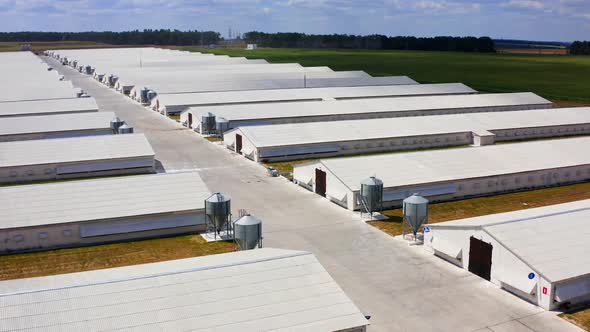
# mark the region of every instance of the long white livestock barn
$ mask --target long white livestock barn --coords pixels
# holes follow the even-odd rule
[[[215,56],[208,54],[192,53],[188,52],[155,48],[117,48],[111,49],[71,50],[58,50],[46,52],[50,57],[54,58],[64,65],[69,65],[77,69],[83,68],[87,66],[91,66],[93,73],[101,73],[106,76],[113,75],[117,75],[120,70],[136,69],[137,70],[149,69],[160,70],[173,70],[176,68],[187,68],[195,66],[208,66],[220,64],[228,64],[265,63],[258,60],[251,60],[241,57]]]
[[[355,100],[292,102],[248,105],[228,105],[191,108],[181,114],[180,121],[201,134],[210,134],[215,132],[217,124],[223,124],[224,130],[245,126],[275,124],[315,122],[400,117],[464,113],[509,111],[552,108],[551,102],[533,93],[506,93],[504,94],[484,94],[410,97],[396,98],[374,98]]]
[[[201,67],[191,67],[176,71],[165,70],[153,71],[136,71],[120,72],[113,87],[118,91],[127,95],[132,94],[132,91],[136,85],[141,89],[143,85],[153,90],[164,89],[158,84],[164,84],[173,77],[175,83],[183,82],[220,81],[261,80],[271,80],[277,77],[282,78],[291,77],[295,74],[304,75],[316,73],[335,73],[327,67],[313,67],[309,68],[298,66],[285,66],[275,67],[269,64],[260,65],[244,64],[237,65],[224,65]],[[354,77],[361,76],[368,76],[365,72],[341,72]],[[335,74],[326,74],[330,77]]]
[[[41,101],[63,99],[77,98],[79,89],[75,89],[70,81],[59,81],[57,77],[55,79],[55,83],[48,84],[40,82],[25,85],[13,83],[18,80],[16,78],[4,80],[3,88],[0,92],[0,103],[28,101]],[[14,75],[19,77],[25,74],[20,73]],[[33,72],[30,77],[36,77]]]
[[[226,147],[253,160],[263,162],[349,155],[467,145],[489,145],[498,142],[552,137],[590,134],[590,107],[571,108],[443,115],[432,116],[426,120],[421,117],[413,117],[303,123],[251,126],[245,126],[225,132],[223,142]]]
[[[111,112],[93,112],[89,113],[63,114],[43,116],[27,117],[0,117],[0,142],[30,140],[75,137],[103,135],[109,135],[114,133],[110,126],[110,121],[115,117],[115,113]]]
[[[424,237],[424,247],[438,256],[490,281],[503,289],[547,310],[564,309],[588,302],[590,298],[590,244],[587,224],[590,219],[590,200],[582,201],[452,221],[428,225]]]
[[[7,142],[0,143],[0,184],[98,176],[146,173],[155,172],[155,154],[146,137],[142,134],[125,134],[123,135],[93,136],[83,137]]]
[[[57,99],[76,97],[76,91],[70,81],[62,81],[58,72],[52,69],[45,63],[40,58],[29,52],[5,52],[0,54],[0,71],[2,75],[0,78],[0,103],[6,102]]]
[[[137,101],[140,101],[140,91],[146,87],[158,94],[185,93],[204,92],[271,89],[302,88],[370,86],[416,84],[418,83],[405,76],[396,76],[375,78],[367,75],[363,72],[312,72],[310,73],[289,73],[246,75],[235,76],[213,75],[207,76],[201,79],[192,77],[183,81],[172,76],[166,80],[140,82],[131,91],[129,96]]]
[[[211,194],[197,173],[179,173],[174,174],[142,175],[100,179],[59,182],[44,184],[22,185],[0,188],[0,199],[3,205],[0,227],[0,254],[22,251],[43,250],[61,247],[71,247],[136,239],[165,236],[202,231],[207,227],[204,211],[204,200]]]
[[[374,175],[384,182],[383,207],[397,207],[401,205],[402,200],[416,192],[435,202],[562,185],[590,180],[590,154],[585,152],[590,143],[590,137],[549,140],[478,147],[378,155],[372,156],[324,159],[294,166],[294,182],[326,198],[335,203],[351,210],[359,209],[359,191],[363,180]]]
[[[185,331],[248,332],[268,331],[363,332],[370,323],[324,268],[313,254],[307,252],[268,248],[154,263],[35,278],[0,281],[0,297],[5,305],[0,321],[0,326],[9,331],[20,330],[50,332],[111,330],[154,332],[160,331],[175,332]]]
[[[93,98],[70,98],[68,99],[61,99],[13,102],[6,102],[0,103],[0,118],[9,117],[15,117],[62,114],[84,113],[93,112],[98,112],[98,106],[96,102]]]
[[[399,97],[425,95],[473,94],[478,92],[460,83],[441,84],[419,84],[375,86],[339,87],[313,88],[230,91],[203,93],[169,94],[160,94],[151,101],[151,108],[163,114],[175,114],[185,111],[190,107],[247,104],[255,104],[275,102],[308,101],[320,101],[388,97]]]
[[[139,102],[148,104],[156,94],[191,93],[202,92],[270,89],[328,87],[351,86],[373,86],[411,84],[418,84],[413,80],[405,76],[397,77],[373,77],[362,71],[333,72],[329,67],[302,67],[297,64],[287,64],[273,65],[265,62],[245,59],[148,48],[139,49],[81,50],[61,50],[47,53],[63,63],[76,67],[111,87],[115,88]]]

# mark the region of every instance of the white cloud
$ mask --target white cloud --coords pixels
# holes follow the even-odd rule
[[[564,40],[587,38],[590,15],[590,0],[0,0],[0,30],[8,31],[21,30],[121,30],[150,28],[211,29],[225,33],[230,25],[234,31],[298,31],[310,33],[335,33],[368,34],[377,33],[391,35],[405,34],[410,35],[469,34],[521,38],[553,39]]]
[[[503,4],[506,7],[512,7],[530,9],[536,9],[538,10],[547,8],[543,2],[536,0],[512,0],[507,3]]]

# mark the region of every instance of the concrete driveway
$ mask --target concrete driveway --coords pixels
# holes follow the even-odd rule
[[[311,251],[315,254],[338,283],[366,315],[372,316],[369,331],[566,331],[582,331],[573,325],[504,291],[468,272],[453,266],[427,253],[421,247],[411,247],[360,221],[358,216],[292,184],[283,178],[268,178],[263,167],[237,155],[218,145],[209,142],[171,120],[145,108],[126,97],[69,68],[65,68],[52,59],[45,59],[68,79],[94,97],[102,111],[112,111],[147,136],[156,153],[156,159],[161,163],[160,171],[173,172],[197,170],[212,191],[219,191],[231,195],[234,215],[242,208],[263,219],[264,246]],[[190,200],[191,196],[178,199]]]

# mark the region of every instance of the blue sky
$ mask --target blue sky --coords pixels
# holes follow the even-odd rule
[[[579,39],[590,39],[590,0],[363,0],[153,0],[0,0],[0,31],[66,31],[111,30],[116,31],[149,28],[205,29],[218,31],[226,36],[230,25],[234,31],[244,32],[255,30],[268,32],[285,31],[294,31],[310,33],[338,33],[430,36],[443,35],[487,35],[496,38],[507,38],[568,41]]]

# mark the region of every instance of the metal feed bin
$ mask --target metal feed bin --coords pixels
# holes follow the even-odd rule
[[[140,90],[140,103],[145,104],[149,103],[148,94],[150,90],[146,87],[145,87]]]
[[[221,193],[215,193],[205,200],[205,213],[207,217],[209,229],[217,234],[224,230],[231,231],[231,201],[230,197]]]
[[[216,129],[217,135],[222,137],[225,131],[227,131],[229,128],[229,122],[227,119],[223,118],[218,118],[220,119],[216,119]]]
[[[118,79],[118,77],[114,75],[110,74],[112,75],[109,75],[107,81],[108,79],[108,86],[110,87],[114,87],[115,84]]]
[[[147,94],[148,102],[148,103],[150,102],[156,97],[157,93],[155,91],[151,90],[149,90]]]
[[[116,117],[110,121],[110,125],[111,131],[112,129],[114,133],[118,133],[118,129],[125,123],[118,117]]]
[[[130,126],[125,123],[119,127],[118,130],[118,134],[130,134],[134,133],[134,128]]]
[[[383,181],[373,176],[362,181],[361,182],[360,196],[361,204],[361,211],[372,214],[374,212],[382,211],[383,195]]]
[[[234,223],[234,238],[239,250],[249,250],[262,247],[262,221],[250,214],[246,214]]]
[[[209,112],[205,114],[204,114],[201,119],[201,134],[206,135],[210,135],[214,133],[216,128],[216,124],[215,115]]]
[[[419,231],[421,226],[427,222],[428,216],[428,207],[429,201],[425,198],[417,194],[413,194],[413,195],[403,200],[403,218],[404,226],[403,228],[404,238],[408,230],[414,235],[414,239],[416,239],[417,234]]]

